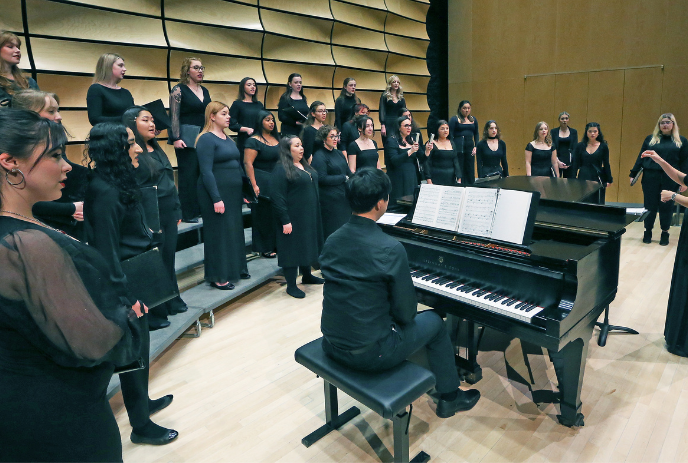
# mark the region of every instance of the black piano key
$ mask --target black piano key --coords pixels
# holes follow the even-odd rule
[[[431,280],[438,277],[439,275],[432,273],[431,273],[422,278],[422,280],[427,281]]]
[[[524,311],[529,312],[538,306],[536,305],[532,305]]]
[[[453,281],[445,285],[447,288],[452,289],[460,285],[460,283]]]
[[[502,295],[498,295],[492,300],[495,302],[497,302],[506,297]]]
[[[520,309],[526,305],[525,301],[520,303],[515,306],[516,309]]]
[[[472,293],[472,295],[476,296],[480,295],[478,294],[483,292],[483,290],[482,289],[478,289]]]
[[[517,302],[519,301],[515,299],[512,299],[511,302],[507,303],[507,307],[508,305],[509,307],[516,303]]]

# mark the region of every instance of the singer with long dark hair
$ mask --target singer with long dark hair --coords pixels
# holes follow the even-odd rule
[[[592,181],[600,183],[603,188],[600,193],[603,204],[604,202],[606,189],[613,181],[609,160],[609,149],[601,130],[600,124],[595,122],[591,122],[586,125],[582,142],[575,146],[573,164],[570,168],[573,172],[575,178]]]
[[[102,123],[93,127],[86,141],[86,156],[92,169],[92,178],[89,184],[84,205],[85,227],[88,243],[100,252],[110,268],[110,279],[113,285],[127,288],[127,278],[121,267],[121,261],[137,256],[153,247],[153,234],[147,224],[140,200],[140,191],[135,178],[134,168],[138,166],[138,157],[144,150],[136,143],[133,131],[120,124]],[[171,394],[153,401],[148,394],[150,342],[148,332],[148,314],[138,319],[143,333],[140,355],[146,368],[119,374],[123,399],[132,429],[131,442],[158,445],[165,445],[178,437],[177,431],[159,426],[150,419],[151,414],[168,406],[173,398]],[[131,295],[121,301],[130,305],[136,304],[135,298]]]
[[[392,131],[388,133],[384,146],[387,172],[392,183],[392,191],[390,195],[390,206],[395,206],[398,198],[403,196],[412,195],[416,186],[419,184],[419,164],[421,158],[419,156],[419,143],[410,143],[408,138],[411,133],[412,127],[412,123],[408,116],[401,116],[397,121]]]
[[[508,177],[509,175],[506,144],[501,138],[501,132],[496,121],[490,120],[485,124],[483,132],[483,137],[476,147],[476,157],[478,174],[479,178],[483,178],[498,175],[503,178]]]
[[[278,117],[281,123],[280,131],[282,136],[293,135],[299,135],[302,129],[304,122],[308,119],[309,108],[306,97],[303,91],[303,85],[302,76],[296,72],[289,75],[285,91],[281,96],[278,105]]]
[[[449,121],[450,137],[460,153],[462,159],[463,185],[470,185],[474,183],[475,179],[475,164],[476,146],[479,140],[479,131],[477,119],[471,114],[472,108],[471,103],[467,100],[463,100],[458,104],[457,114],[451,117]]]
[[[252,240],[252,251],[261,253],[264,257],[271,258],[276,257],[276,237],[274,223],[274,216],[270,199],[270,177],[275,165],[279,158],[279,136],[273,114],[268,111],[263,111],[258,114],[258,119],[253,136],[246,141],[244,160],[244,166],[246,174],[251,181],[258,203],[251,206]]]
[[[127,294],[121,286],[111,284],[108,266],[98,251],[46,225],[32,215],[32,207],[36,201],[56,201],[70,167],[64,160],[63,153],[67,139],[63,127],[30,111],[3,108],[0,112],[0,292],[0,417],[1,461],[123,461],[120,434],[112,410],[104,393],[116,366],[124,366],[139,358],[142,331],[137,320],[142,308],[138,302],[133,306],[127,302]]]
[[[322,142],[315,139],[319,128],[323,126],[327,117],[328,111],[324,103],[316,100],[310,105],[308,118],[301,131],[300,138],[303,144],[304,152],[304,159],[309,163],[313,153],[322,147]]]
[[[238,98],[234,101],[229,109],[229,114],[231,118],[230,130],[237,133],[236,145],[240,153],[241,160],[243,163],[244,146],[245,142],[253,133],[257,117],[259,112],[264,109],[263,105],[257,98],[257,84],[254,78],[246,77],[240,81],[239,85]]]
[[[345,156],[348,156],[348,148],[351,143],[359,137],[359,132],[357,126],[357,122],[360,117],[369,115],[369,107],[362,103],[354,105],[352,118],[344,123],[340,135],[339,148]]]
[[[354,78],[349,77],[344,79],[342,88],[339,95],[335,101],[335,126],[341,131],[345,122],[349,120],[353,112],[353,106],[362,101],[355,95],[356,89],[356,82]]]
[[[373,119],[367,116],[362,116],[357,119],[357,129],[360,135],[357,139],[350,143],[347,151],[349,167],[352,172],[365,167],[380,168],[379,156],[377,142],[373,139],[374,133],[374,123]]]
[[[642,186],[644,198],[644,208],[650,212],[645,220],[645,230],[643,238],[643,243],[650,243],[652,239],[652,231],[658,211],[662,233],[660,239],[660,245],[669,245],[669,229],[671,224],[672,208],[670,203],[659,201],[663,190],[677,190],[678,185],[662,171],[660,166],[649,159],[641,157],[643,153],[649,150],[654,151],[671,166],[683,172],[688,172],[688,143],[685,137],[681,136],[675,116],[670,113],[665,113],[659,117],[652,133],[645,138],[636,162],[630,173],[630,180],[637,176],[642,166]]]
[[[287,284],[286,293],[295,298],[305,298],[305,293],[295,284],[299,269],[302,274],[302,284],[321,284],[325,281],[313,275],[310,267],[318,265],[318,259],[323,243],[323,237],[318,192],[318,174],[305,159],[301,141],[298,137],[288,136],[280,139],[280,161],[276,164],[271,177],[272,201],[276,219],[278,263],[283,270]]]
[[[424,174],[428,184],[433,184],[449,186],[455,185],[461,181],[462,173],[457,150],[455,146],[449,137],[449,126],[447,121],[441,120],[438,123],[437,135],[436,139],[426,145],[425,150],[426,162],[425,160]]]

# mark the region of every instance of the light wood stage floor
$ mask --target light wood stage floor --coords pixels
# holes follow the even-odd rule
[[[484,350],[478,356],[485,377],[476,385],[483,395],[475,409],[444,420],[434,416],[435,404],[425,395],[415,403],[410,428],[411,456],[424,449],[435,462],[569,461],[574,462],[667,462],[688,461],[688,360],[668,353],[664,347],[663,326],[679,227],[672,227],[670,246],[658,246],[659,228],[651,245],[641,244],[642,224],[632,223],[623,239],[618,294],[611,307],[611,323],[637,328],[641,335],[611,334],[605,348],[597,346],[597,329],[590,344],[582,396],[585,426],[574,430],[557,424],[555,404],[534,405],[530,390],[555,390],[555,372],[547,356],[515,340],[502,343],[502,350]],[[393,445],[391,422],[360,405],[363,414],[307,449],[300,439],[324,423],[323,382],[293,360],[296,348],[320,336],[321,286],[305,286],[306,300],[292,299],[275,280],[216,313],[216,328],[204,330],[200,339],[179,339],[151,367],[150,391],[153,399],[172,392],[175,402],[154,417],[158,424],[177,429],[181,436],[172,444],[162,447],[132,445],[128,437],[131,431],[120,393],[111,400],[122,434],[125,462],[390,462]],[[340,392],[340,411],[355,403]],[[500,344],[494,340],[483,339],[483,348]],[[520,383],[519,378],[530,378],[531,385]],[[529,359],[532,375],[528,371],[524,357]]]

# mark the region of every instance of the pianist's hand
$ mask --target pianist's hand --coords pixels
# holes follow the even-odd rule
[[[219,214],[223,214],[225,211],[225,206],[223,201],[218,201],[220,202],[214,203],[214,212]]]
[[[283,233],[286,234],[291,234],[292,232],[292,225],[290,222],[289,224],[283,225]]]

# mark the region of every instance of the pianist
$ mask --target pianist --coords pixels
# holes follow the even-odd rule
[[[321,328],[323,335],[323,350],[332,358],[354,369],[374,371],[392,368],[423,347],[427,348],[429,365],[436,378],[436,389],[441,395],[435,414],[442,418],[453,416],[457,412],[471,409],[481,396],[478,390],[462,391],[454,360],[454,351],[442,318],[433,311],[417,312],[417,302],[404,247],[395,239],[382,232],[375,222],[386,212],[392,184],[386,174],[377,169],[367,168],[357,171],[347,182],[347,197],[353,212],[351,219],[329,237],[324,246],[320,259],[322,274],[325,280]]]

